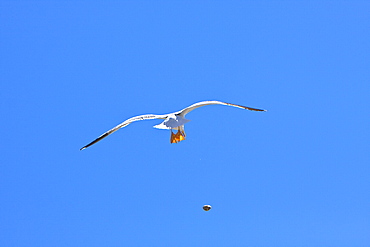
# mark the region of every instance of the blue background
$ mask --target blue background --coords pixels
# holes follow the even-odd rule
[[[0,149],[0,246],[370,246],[370,99],[370,34],[370,1],[57,1],[9,1],[0,1],[1,130]],[[187,140],[177,144],[169,144],[169,131],[152,129],[160,120],[143,121],[132,124],[83,151],[78,149],[129,117],[147,113],[162,114],[176,111],[202,100],[216,100],[265,109],[269,112],[253,112],[225,106],[206,106],[192,112],[186,117],[193,120],[186,125]],[[208,213],[202,210],[204,203],[214,207]]]

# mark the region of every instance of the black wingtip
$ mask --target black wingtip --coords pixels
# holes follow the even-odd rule
[[[267,110],[255,108],[247,107],[246,109],[250,110],[255,111],[267,112]]]
[[[101,140],[113,132],[107,132],[105,133],[96,139],[80,149],[81,150],[83,150],[89,147],[97,142]]]

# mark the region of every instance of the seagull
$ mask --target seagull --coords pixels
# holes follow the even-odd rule
[[[191,105],[179,111],[167,114],[159,115],[153,114],[149,114],[141,115],[130,118],[113,128],[104,133],[100,136],[79,150],[83,150],[92,145],[96,143],[118,130],[128,125],[133,122],[143,120],[159,119],[163,119],[163,122],[152,127],[159,129],[171,129],[170,143],[177,143],[186,139],[186,133],[185,135],[184,125],[191,120],[185,118],[186,114],[187,114],[195,109],[203,106],[212,105],[223,105],[236,107],[253,111],[266,111],[266,110],[248,107],[240,105],[234,104],[218,101],[202,101]],[[177,130],[176,134],[173,133],[173,130]]]

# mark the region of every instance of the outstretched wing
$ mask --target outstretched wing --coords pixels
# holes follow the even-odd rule
[[[133,122],[142,120],[159,119],[164,119],[168,116],[166,115],[160,115],[149,114],[145,115],[140,115],[126,120],[120,124],[113,128],[109,130],[97,138],[96,139],[80,149],[81,150],[85,149],[90,146],[94,144],[103,139],[109,135],[113,133],[119,129],[124,127],[128,125]]]
[[[180,114],[183,116],[184,116],[191,111],[197,108],[208,105],[224,105],[236,107],[249,110],[256,111],[266,111],[266,110],[249,107],[239,105],[235,104],[228,103],[219,101],[203,101],[194,104],[178,112],[176,112],[176,114]]]

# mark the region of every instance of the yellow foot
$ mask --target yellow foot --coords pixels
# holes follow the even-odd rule
[[[178,142],[182,141],[186,139],[184,135],[181,131],[178,131],[177,135],[176,133]]]
[[[176,135],[178,134],[175,134],[171,131],[170,143],[178,143]]]
[[[180,131],[178,131],[175,135],[172,131],[171,134],[170,142],[173,143],[177,143],[186,139],[184,134]]]

